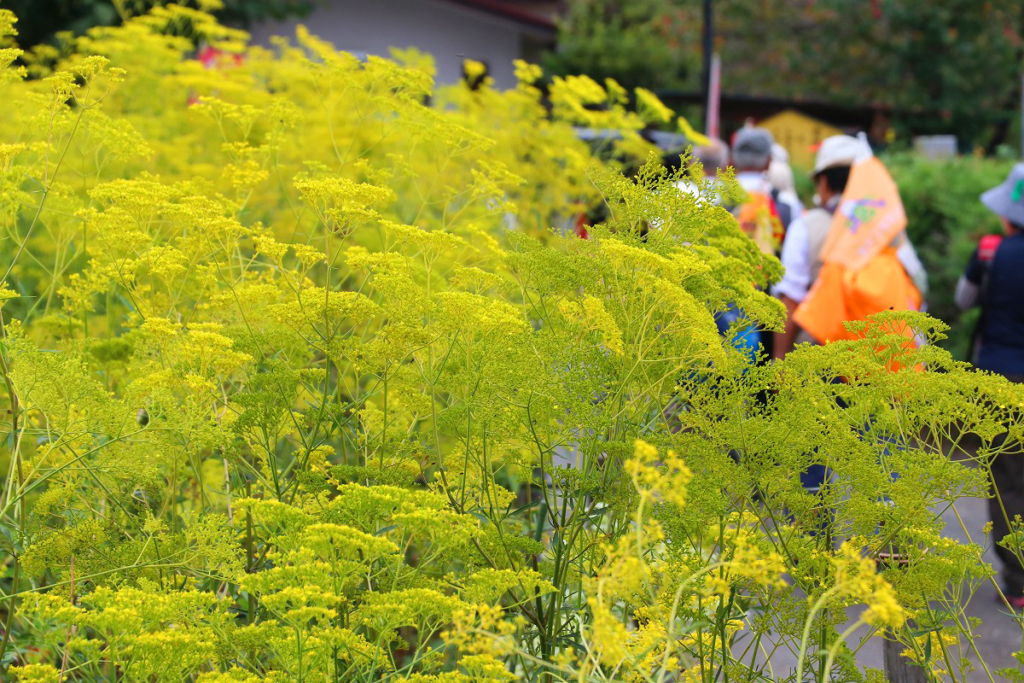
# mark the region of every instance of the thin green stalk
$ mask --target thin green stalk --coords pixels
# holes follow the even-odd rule
[[[802,634],[800,647],[798,656],[796,681],[802,681],[804,664],[810,632],[816,615],[829,599],[838,592],[838,586],[824,592],[813,605],[806,620]]]

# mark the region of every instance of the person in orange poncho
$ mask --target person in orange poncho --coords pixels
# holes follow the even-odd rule
[[[904,231],[906,220],[896,187],[881,162],[874,158],[866,141],[846,135],[827,138],[818,150],[814,172],[818,204],[789,226],[780,256],[786,272],[773,291],[785,304],[788,314],[784,331],[775,335],[772,357],[783,358],[797,342],[821,343],[853,337],[842,324],[891,308],[919,309],[927,281],[923,268]],[[806,490],[817,491],[831,477],[824,464],[813,464],[799,476]],[[891,548],[886,554],[895,557]]]
[[[847,337],[842,324],[891,307],[903,310],[920,307],[927,288],[927,276],[904,230],[906,222],[898,192],[881,163],[874,157],[866,140],[843,135],[826,138],[817,152],[814,177],[819,204],[791,224],[782,247],[781,259],[786,273],[773,290],[786,306],[788,314],[785,330],[776,335],[773,356],[781,359],[799,342],[821,343]]]

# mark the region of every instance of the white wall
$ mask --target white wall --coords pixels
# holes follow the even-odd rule
[[[281,35],[294,39],[294,27],[300,23],[305,24],[311,33],[334,44],[338,49],[358,54],[374,54],[388,56],[390,47],[415,47],[433,55],[437,66],[437,84],[449,84],[459,81],[463,59],[469,58],[488,63],[496,87],[504,89],[515,85],[511,61],[520,56],[520,35],[527,29],[511,21],[442,0],[323,0],[311,14],[301,19],[282,22],[266,22],[252,27],[253,42],[266,45],[270,36]]]

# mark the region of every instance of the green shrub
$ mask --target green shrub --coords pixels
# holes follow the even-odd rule
[[[33,75],[12,65],[20,50],[0,47],[0,95],[8,110],[0,138],[0,214],[8,247],[0,251],[0,463],[0,681],[101,683],[557,683],[779,681],[761,651],[792,650],[812,680],[863,680],[851,652],[887,629],[923,667],[963,678],[968,661],[956,654],[978,635],[961,604],[992,574],[979,545],[945,539],[938,510],[987,489],[986,465],[1006,424],[1020,441],[1024,387],[956,363],[937,345],[908,346],[908,331],[941,339],[941,327],[922,314],[888,312],[858,326],[859,339],[800,349],[778,364],[753,365],[719,335],[714,316],[734,306],[777,329],[782,306],[763,292],[781,265],[759,251],[703,181],[696,196],[677,190],[681,178],[649,160],[631,179],[593,155],[573,133],[572,123],[620,130],[617,156],[651,157],[638,132],[660,108],[640,92],[640,112],[626,110],[622,88],[577,76],[552,80],[549,114],[535,85],[541,70],[520,62],[514,90],[433,89],[430,59],[408,51],[400,61],[344,55],[300,28],[296,44],[258,50],[199,11],[171,5],[75,41],[63,58],[43,50],[27,56]],[[585,241],[548,227],[599,202],[607,213]],[[181,27],[239,57],[210,70],[194,61]],[[825,465],[834,475],[817,495],[806,492],[795,473]],[[892,542],[907,550],[908,566],[877,571],[875,561]],[[10,46],[14,17],[0,10],[0,43]],[[869,633],[841,628],[854,604]],[[984,450],[967,452],[957,434],[972,434]],[[979,463],[965,468],[950,452]]]

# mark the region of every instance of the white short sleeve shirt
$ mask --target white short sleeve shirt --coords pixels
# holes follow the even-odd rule
[[[781,254],[781,260],[784,270],[783,278],[773,287],[773,295],[778,296],[784,295],[800,303],[806,296],[811,284],[811,266],[809,252],[808,229],[802,217],[792,221],[786,233],[783,243]]]

